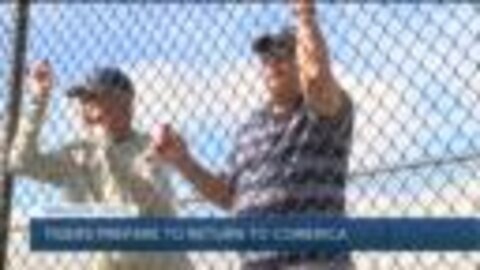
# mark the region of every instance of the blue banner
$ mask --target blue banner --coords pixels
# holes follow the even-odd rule
[[[280,217],[216,219],[212,218],[46,218],[31,219],[30,230],[31,250],[82,251],[90,250],[159,251],[221,251],[246,250],[257,251],[266,250],[289,251],[309,251],[313,250],[338,251],[465,251],[480,250],[480,219],[470,219],[438,218],[433,219],[397,218],[352,218],[302,217]]]

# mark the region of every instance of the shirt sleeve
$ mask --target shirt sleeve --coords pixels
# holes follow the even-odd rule
[[[314,110],[307,108],[307,112],[309,120],[313,122],[315,125],[330,129],[346,135],[350,134],[352,132],[354,119],[354,105],[352,100],[350,96],[346,91],[342,90],[342,93],[344,100],[342,107],[336,115],[332,117],[327,117],[318,115]]]
[[[167,166],[159,161],[154,161],[148,158],[148,152],[141,153],[136,159],[134,167],[136,178],[134,182],[133,189],[131,190],[133,199],[138,207],[141,216],[169,216],[175,214],[174,208],[175,202],[175,197],[173,193],[172,184],[173,171]]]
[[[225,165],[223,169],[220,173],[220,179],[227,182],[228,186],[234,195],[236,193],[240,175],[242,171],[240,160],[242,150],[240,143],[240,138],[242,133],[241,131],[245,128],[242,126],[235,136],[232,149],[230,151],[227,155]]]
[[[36,180],[41,181],[55,181],[70,177],[77,171],[77,168],[72,153],[75,147],[73,145],[65,147],[57,151],[53,151],[48,153],[40,153],[37,140],[43,124],[47,105],[47,101],[34,101],[32,105],[31,111],[25,115],[20,120],[19,127],[16,138],[14,140],[12,150],[10,157],[10,165],[13,172],[26,176],[31,177]]]
[[[232,145],[232,148],[227,155],[225,167],[220,174],[221,179],[224,179],[229,185],[231,191],[234,196],[236,194],[240,184],[240,178],[245,171],[251,165],[251,161],[247,161],[247,154],[249,150],[248,141],[250,136],[249,132],[258,126],[263,124],[265,111],[263,107],[252,112],[249,117],[245,122],[241,123],[235,133]]]

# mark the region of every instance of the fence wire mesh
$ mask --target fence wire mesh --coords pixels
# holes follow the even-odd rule
[[[359,3],[337,4],[317,3],[316,21],[327,41],[334,75],[352,98],[355,108],[355,121],[348,179],[344,192],[346,198],[345,211],[347,216],[436,217],[478,217],[480,209],[480,65],[480,17],[478,4],[473,1],[447,4],[422,3]],[[293,24],[294,19],[288,4],[276,2],[223,3],[219,2],[147,4],[71,2],[70,3],[54,2],[36,3],[31,6],[28,51],[29,64],[36,59],[48,59],[55,73],[55,80],[48,111],[37,142],[42,153],[51,153],[82,137],[86,131],[79,119],[78,105],[65,97],[65,90],[96,66],[118,66],[131,77],[136,89],[133,124],[138,132],[148,134],[157,121],[170,122],[189,145],[194,156],[215,173],[226,167],[228,154],[234,149],[235,134],[253,111],[267,101],[259,60],[251,51],[251,42],[257,36]],[[37,253],[29,250],[28,217],[47,213],[46,209],[70,202],[67,189],[74,189],[72,179],[51,179],[41,182],[35,175],[21,174],[16,176],[7,269],[96,269],[98,257],[124,255],[100,253]],[[480,257],[475,253],[354,252],[353,261],[358,269],[479,269]],[[204,199],[192,185],[178,173],[170,175],[177,217],[230,217],[232,213],[221,209]],[[185,255],[196,269],[239,269],[240,262],[238,253],[193,252]],[[0,9],[0,59],[9,59],[12,25],[12,4],[1,4]],[[0,102],[2,120],[7,113],[8,86],[2,83]],[[29,91],[25,90],[24,110],[26,115],[33,100]],[[1,61],[0,72],[5,79],[12,62]],[[161,265],[148,265],[145,259],[144,269],[163,269]],[[130,269],[118,264],[117,269]]]

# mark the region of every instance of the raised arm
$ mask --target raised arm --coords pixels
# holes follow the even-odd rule
[[[314,0],[293,0],[291,4],[296,21],[297,28],[296,35],[296,41],[297,59],[301,81],[302,93],[307,104],[310,107],[321,116],[326,117],[335,117],[345,102],[345,94],[335,78],[332,71],[332,64],[329,58],[329,54],[326,42],[322,33],[316,23],[316,12]]]
[[[155,157],[174,166],[184,177],[191,182],[201,195],[211,202],[222,208],[227,209],[231,208],[233,200],[233,190],[228,181],[220,176],[213,173],[198,162],[190,153],[187,145],[178,133],[175,131],[168,125],[164,125],[156,141]]]
[[[36,180],[43,181],[52,181],[70,176],[75,168],[69,147],[63,149],[55,152],[47,153],[40,153],[37,140],[45,119],[50,96],[51,89],[53,85],[53,75],[50,65],[45,60],[34,64],[29,72],[29,89],[32,95],[32,99],[29,110],[21,119],[18,133],[14,141],[10,158],[13,171],[18,174],[31,177]]]

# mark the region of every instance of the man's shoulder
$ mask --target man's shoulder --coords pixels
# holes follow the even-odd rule
[[[338,110],[334,114],[330,115],[323,115],[319,113],[314,109],[310,106],[304,102],[301,107],[300,113],[307,116],[310,119],[314,120],[314,122],[319,124],[324,123],[335,123],[333,124],[347,123],[351,122],[355,116],[355,112],[354,103],[352,98],[350,94],[342,88],[339,88],[338,91],[340,91],[341,99],[341,104]]]

